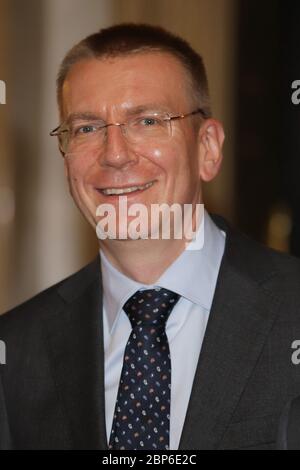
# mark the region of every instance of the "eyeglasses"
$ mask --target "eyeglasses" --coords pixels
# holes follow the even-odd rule
[[[134,117],[123,123],[106,123],[101,120],[80,120],[69,125],[65,124],[60,125],[49,134],[58,137],[60,149],[64,155],[70,155],[74,154],[81,155],[96,150],[100,150],[105,143],[107,132],[107,128],[111,126],[116,126],[120,127],[124,136],[128,142],[134,145],[148,147],[169,140],[172,136],[172,121],[181,119],[198,114],[201,114],[203,118],[208,118],[206,113],[203,109],[199,108],[189,113],[172,116],[165,113],[152,112]]]

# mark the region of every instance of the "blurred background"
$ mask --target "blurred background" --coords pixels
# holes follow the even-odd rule
[[[276,249],[300,255],[300,167],[299,154],[300,146],[299,119],[300,107],[292,103],[292,82],[300,78],[300,3],[296,0],[31,0],[0,0],[0,80],[6,84],[6,103],[0,105],[0,314],[78,269],[93,258],[97,251],[95,235],[80,215],[71,200],[64,177],[63,162],[58,152],[55,141],[48,132],[58,124],[55,95],[55,79],[59,64],[67,50],[86,35],[118,22],[135,21],[160,25],[184,37],[203,56],[208,72],[214,115],[224,123],[226,138],[223,169],[217,179],[206,187],[206,205],[210,211],[223,215],[236,227],[257,240]]]

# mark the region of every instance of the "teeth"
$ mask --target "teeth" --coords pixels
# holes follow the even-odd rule
[[[130,193],[139,190],[147,189],[148,187],[152,186],[154,182],[149,182],[142,186],[134,186],[126,188],[120,189],[122,188],[113,188],[105,189],[101,190],[102,193],[106,195],[116,195]]]

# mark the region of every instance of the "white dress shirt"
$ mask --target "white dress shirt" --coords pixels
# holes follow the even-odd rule
[[[124,275],[111,265],[101,249],[100,254],[102,274],[103,294],[103,316],[105,367],[105,404],[107,440],[109,442],[123,361],[123,357],[126,344],[131,332],[131,324],[122,307],[125,303],[137,290],[153,288],[159,286],[178,293],[181,297],[171,313],[166,326],[166,333],[168,338],[171,358],[171,399],[170,422],[170,450],[178,449],[191,392],[193,382],[211,307],[221,260],[224,252],[225,240],[225,233],[218,229],[206,211],[204,211],[204,217],[198,230],[204,238],[202,249],[185,249],[153,285],[141,284]],[[198,242],[193,240],[191,244]]]

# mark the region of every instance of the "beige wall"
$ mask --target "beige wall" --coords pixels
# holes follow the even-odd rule
[[[7,77],[9,93],[7,105],[0,107],[0,221],[6,217],[6,223],[0,223],[0,313],[28,298],[82,266],[95,253],[96,245],[93,234],[81,217],[70,198],[64,178],[63,163],[59,157],[55,142],[48,134],[58,121],[55,100],[55,77],[60,60],[71,45],[86,35],[108,25],[122,21],[141,21],[161,25],[186,38],[203,56],[207,66],[215,116],[224,121],[228,136],[225,148],[225,162],[222,173],[207,190],[209,207],[233,219],[233,178],[233,97],[235,0],[20,0],[0,0],[0,80]],[[14,199],[16,211],[13,219]]]

